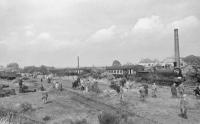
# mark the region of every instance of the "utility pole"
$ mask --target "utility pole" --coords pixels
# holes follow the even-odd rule
[[[78,70],[77,69],[78,76],[80,72],[79,69],[79,55],[77,58]]]

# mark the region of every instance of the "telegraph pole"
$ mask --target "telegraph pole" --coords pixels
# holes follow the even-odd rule
[[[78,70],[77,69],[78,76],[80,72],[79,69],[79,55],[77,58]]]

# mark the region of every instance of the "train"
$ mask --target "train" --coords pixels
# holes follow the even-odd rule
[[[136,77],[140,79],[142,81],[144,81],[148,83],[157,83],[163,85],[172,85],[174,82],[177,86],[178,85],[184,81],[185,81],[185,79],[182,74],[182,72],[180,68],[176,68],[172,69],[163,69],[151,71],[141,71],[137,72]]]

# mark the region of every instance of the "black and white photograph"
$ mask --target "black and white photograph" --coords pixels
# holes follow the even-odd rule
[[[200,124],[200,0],[0,0],[0,124]]]

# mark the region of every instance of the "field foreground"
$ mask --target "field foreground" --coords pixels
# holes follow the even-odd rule
[[[0,103],[1,107],[8,108],[16,109],[18,104],[27,103],[31,103],[33,110],[24,114],[36,122],[35,123],[61,124],[71,124],[71,120],[86,119],[89,124],[99,124],[98,120],[98,116],[101,112],[101,111],[125,113],[128,117],[133,122],[137,124],[151,124],[155,123],[168,124],[200,124],[200,101],[193,96],[187,96],[189,103],[188,115],[188,119],[184,119],[178,116],[179,112],[179,98],[171,98],[170,87],[159,86],[158,91],[158,98],[151,98],[151,89],[149,89],[149,95],[144,102],[140,101],[138,90],[138,87],[142,84],[138,83],[134,83],[132,89],[125,90],[124,97],[124,103],[120,102],[118,94],[114,91],[109,88],[109,83],[104,81],[99,81],[99,86],[102,92],[103,93],[98,94],[91,92],[85,93],[81,91],[77,90],[71,90],[71,84],[72,80],[68,78],[57,78],[56,81],[62,82],[64,90],[62,92],[54,90],[51,85],[46,83],[46,81],[42,82],[44,86],[47,90],[49,95],[48,101],[45,105],[41,99],[42,95],[41,91],[30,93],[18,94],[18,84],[10,81],[1,80],[0,82],[4,84],[9,84],[10,87],[16,89],[17,95],[6,97],[0,98]],[[32,79],[24,82],[24,84],[32,88],[38,89],[41,83],[38,79]]]

